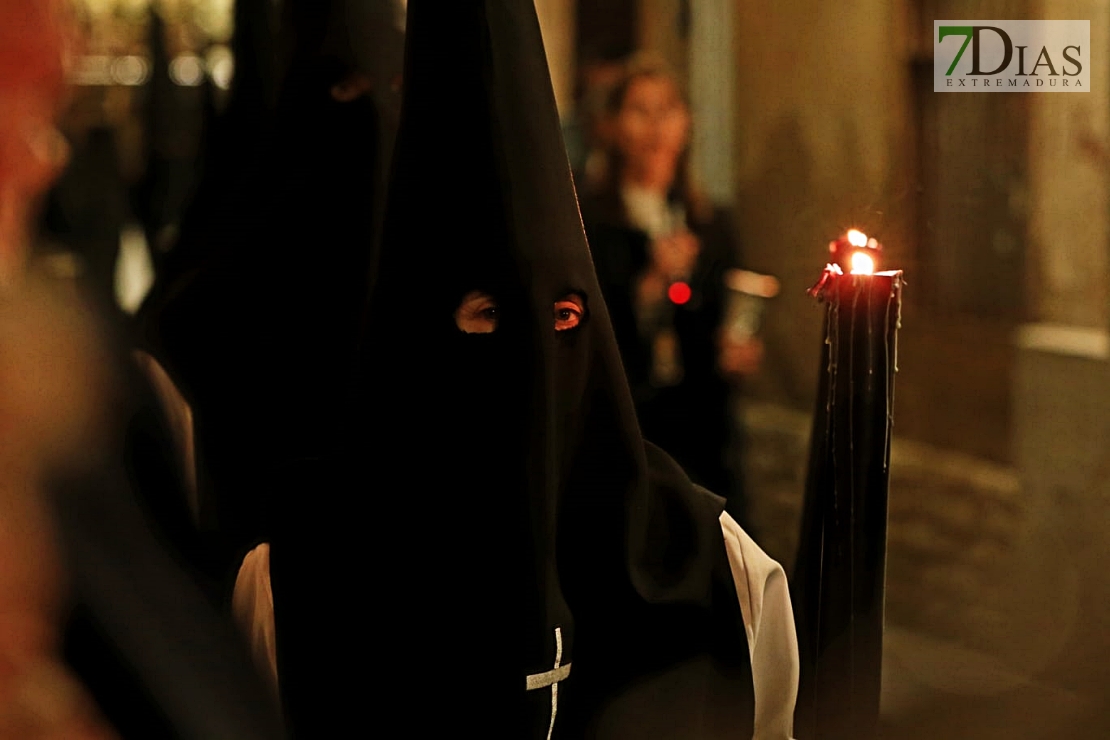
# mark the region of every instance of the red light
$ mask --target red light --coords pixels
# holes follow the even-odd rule
[[[692,298],[692,290],[685,282],[678,282],[671,285],[668,290],[668,296],[671,301],[678,305],[684,305]]]

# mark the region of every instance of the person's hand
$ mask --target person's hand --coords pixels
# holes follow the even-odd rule
[[[664,301],[669,284],[666,278],[656,270],[649,270],[636,281],[636,292],[635,296],[638,309],[643,310],[660,303]]]
[[[754,375],[759,371],[764,353],[764,347],[761,339],[755,336],[739,341],[725,333],[722,339],[718,361],[721,373],[728,379],[737,380]]]
[[[689,232],[681,231],[672,235],[655,239],[651,245],[651,257],[653,270],[667,277],[671,281],[687,279],[693,270],[700,252],[700,245],[697,238]]]

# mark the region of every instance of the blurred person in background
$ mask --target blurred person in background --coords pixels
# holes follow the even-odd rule
[[[61,651],[65,585],[57,532],[42,485],[43,472],[68,443],[89,441],[77,429],[92,427],[93,404],[86,394],[66,382],[66,373],[83,364],[89,347],[83,333],[59,332],[50,310],[55,304],[27,300],[26,295],[41,300],[41,293],[28,291],[23,278],[28,257],[29,225],[36,200],[64,163],[65,150],[52,123],[59,110],[63,87],[60,23],[51,4],[0,0],[0,104],[6,112],[0,128],[0,345],[8,350],[0,354],[0,738],[114,738],[86,693],[64,663]]]
[[[700,189],[690,169],[691,113],[677,79],[662,63],[648,57],[635,57],[626,64],[621,78],[610,88],[602,134],[603,160],[590,169],[580,186],[582,213],[602,289],[608,303],[645,437],[670,452],[698,483],[727,497],[729,511],[743,526],[747,524],[746,492],[742,481],[740,457],[741,432],[735,421],[730,398],[745,377],[756,373],[760,365],[763,347],[757,338],[737,343],[724,328],[727,306],[726,272],[737,264],[740,255],[729,211],[712,203]]]
[[[18,288],[9,286],[0,298],[0,347],[19,350],[0,353],[0,739],[29,740],[36,738],[117,738],[66,658],[64,650],[70,592],[59,524],[50,507],[46,478],[93,447],[106,422],[93,396],[104,381],[100,354],[84,317],[41,287],[22,282]],[[86,383],[74,384],[74,374],[84,376]],[[12,171],[5,169],[4,184],[10,184]]]
[[[67,284],[38,270],[29,258],[31,225],[44,191],[63,166],[65,149],[54,123],[65,93],[63,54],[67,28],[60,4],[43,0],[0,0],[0,167],[0,511],[0,738],[281,738],[276,714],[230,625],[213,611],[188,573],[180,567],[143,512],[136,487],[154,481],[137,473],[136,465],[159,468],[157,439],[136,445],[134,420],[145,402],[134,390],[136,372],[114,339],[112,328]],[[162,482],[172,488],[172,473]]]

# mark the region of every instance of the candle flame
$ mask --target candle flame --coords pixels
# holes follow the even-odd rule
[[[860,231],[856,229],[850,229],[847,234],[847,239],[852,246],[861,248],[867,246],[868,242],[868,237]]]
[[[851,261],[851,274],[857,274],[870,275],[874,273],[875,265],[874,260],[867,252],[857,251],[852,254]]]

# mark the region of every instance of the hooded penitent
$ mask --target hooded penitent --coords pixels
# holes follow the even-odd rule
[[[147,295],[141,316],[154,315],[177,287],[224,243],[216,237],[229,210],[246,208],[251,202],[248,176],[261,149],[267,143],[274,112],[280,75],[277,32],[280,2],[276,0],[237,0],[234,4],[234,33],[230,43],[235,68],[226,106],[217,113],[214,99],[206,113],[203,154],[199,158],[200,178],[183,213],[178,238],[154,245],[171,250],[160,256],[155,283]],[[167,111],[154,111],[150,112],[165,116]],[[161,19],[157,13],[152,12],[152,19]]]
[[[266,535],[266,513],[291,465],[318,457],[336,428],[337,390],[347,385],[367,296],[371,266],[379,235],[386,166],[395,128],[389,67],[382,59],[364,60],[356,52],[360,47],[396,48],[399,29],[370,12],[363,25],[350,25],[350,0],[300,0],[284,3],[291,48],[286,58],[288,67],[270,123],[271,134],[240,184],[241,198],[211,212],[204,232],[214,243],[203,260],[146,310],[146,348],[161,362],[194,408],[201,472],[201,525],[214,541],[214,570],[231,573],[249,547]],[[370,79],[367,94],[333,94],[356,74]],[[392,6],[387,0],[360,4]],[[398,75],[401,54],[393,53]]]
[[[272,554],[280,681],[296,735],[317,738],[327,726],[398,724],[415,738],[470,734],[490,738],[743,737],[752,727],[752,682],[742,619],[724,550],[719,519],[724,501],[695,486],[665,454],[643,442],[581,224],[535,10],[530,0],[409,0],[403,102],[376,286],[371,299],[362,387],[346,462],[333,484],[312,490],[313,507],[303,507]],[[470,319],[493,332],[466,333],[456,311],[477,290],[487,296]],[[337,656],[356,668],[337,674]]]

